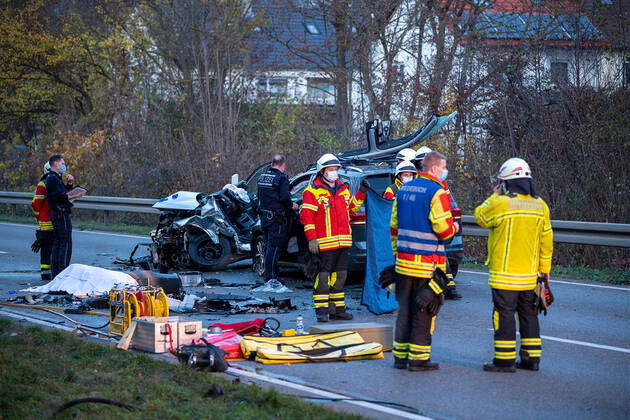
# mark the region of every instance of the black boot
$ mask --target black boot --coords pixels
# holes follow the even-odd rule
[[[408,365],[408,359],[406,358],[402,358],[394,357],[394,368],[399,369],[407,369]]]
[[[438,363],[434,363],[429,360],[425,360],[427,361],[409,361],[409,363],[408,370],[411,371],[415,372],[420,371],[426,371],[437,370],[439,369],[439,365]]]
[[[336,308],[335,312],[332,314],[330,314],[330,319],[333,320],[351,320],[353,319],[353,315],[347,312],[345,308],[341,309],[342,308]]]
[[[317,322],[328,322],[329,318],[328,310],[324,308],[320,309],[316,309],[316,314]]]
[[[489,372],[493,372],[512,373],[516,372],[516,368],[514,364],[508,365],[497,365],[494,363],[485,363],[483,366],[483,370]]]
[[[447,287],[444,293],[445,297],[445,299],[453,300],[457,300],[462,299],[463,296],[460,294],[458,292],[455,285],[451,285],[453,286],[447,286]]]
[[[529,357],[529,354],[525,351],[522,350],[519,352],[520,356],[520,361],[516,363],[516,367],[520,369],[528,370],[533,371],[539,371],[539,367],[540,357],[534,358]]]

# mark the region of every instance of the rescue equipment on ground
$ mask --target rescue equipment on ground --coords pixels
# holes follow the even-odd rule
[[[193,344],[203,346],[213,345],[224,351],[224,358],[227,360],[243,360],[244,358],[240,345],[242,337],[234,331],[228,331],[215,334],[208,334],[198,339],[193,341]]]
[[[319,362],[347,360],[376,359],[383,358],[383,346],[378,343],[366,343],[359,333],[352,331],[344,331],[326,334],[313,334],[290,337],[269,337],[247,336],[241,340],[241,348],[245,357],[264,364]]]
[[[393,346],[393,326],[380,323],[370,322],[358,322],[354,323],[342,322],[337,323],[315,324],[310,329],[311,333],[321,333],[319,334],[347,331],[352,331],[356,332],[367,342],[372,342],[381,344],[383,347],[383,351],[390,351]]]
[[[168,317],[169,313],[169,309],[166,295],[161,288],[147,287],[130,287],[122,289],[111,289],[109,293],[110,324],[109,332],[114,334],[123,335],[130,325],[133,318],[146,316],[159,317]]]
[[[208,370],[212,372],[225,372],[229,366],[224,357],[225,353],[223,350],[211,344],[205,345],[188,345],[182,346],[175,351],[176,356],[180,362],[187,365],[200,370]]]

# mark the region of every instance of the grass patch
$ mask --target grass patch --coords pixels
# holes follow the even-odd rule
[[[233,383],[207,372],[197,372],[188,367],[156,360],[148,356],[111,349],[105,346],[84,341],[64,331],[45,331],[38,327],[25,327],[0,318],[0,412],[3,418],[49,418],[58,407],[73,399],[91,397],[106,398],[134,406],[141,411],[131,411],[102,404],[89,403],[76,406],[64,411],[58,418],[94,418],[117,419],[169,418],[256,419],[267,418],[282,419],[355,419],[360,417],[342,413],[269,390],[263,390],[256,386]],[[218,396],[209,390],[222,388],[225,394]]]
[[[580,267],[552,266],[551,279],[561,277],[572,279],[585,280],[621,285],[630,285],[630,269],[597,269],[585,267]],[[465,256],[460,264],[460,269],[472,269],[487,272],[487,267],[482,263],[473,259]]]
[[[132,224],[115,223],[109,224],[104,224],[101,222],[85,220],[80,220],[72,219],[73,229],[78,230],[98,230],[102,231],[134,234],[147,236],[154,227],[155,226]],[[36,225],[34,217],[16,215],[14,216],[0,213],[0,221],[16,223],[20,223]]]

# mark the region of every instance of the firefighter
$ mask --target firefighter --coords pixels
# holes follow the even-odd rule
[[[330,319],[349,320],[353,317],[346,309],[343,287],[347,277],[349,248],[352,244],[352,235],[350,227],[350,214],[359,210],[365,197],[369,184],[364,180],[354,197],[350,192],[349,185],[339,180],[339,171],[341,164],[337,157],[332,154],[326,153],[316,162],[317,174],[304,191],[300,219],[303,225],[310,252],[320,256],[320,269],[315,281],[313,294],[315,311],[318,322],[326,322]]]
[[[30,248],[35,252],[40,252],[40,273],[42,281],[51,281],[51,256],[53,237],[53,227],[51,219],[51,209],[47,199],[45,182],[50,170],[50,165],[47,161],[43,168],[43,175],[37,185],[31,204],[35,217],[38,223],[38,228],[36,231],[36,239]]]
[[[484,364],[484,370],[494,372],[515,372],[517,368],[538,371],[541,354],[541,343],[535,290],[539,276],[549,280],[553,247],[553,234],[550,222],[550,214],[547,204],[536,194],[532,180],[530,168],[524,160],[517,158],[510,158],[502,165],[497,176],[500,182],[490,197],[475,209],[475,220],[479,226],[490,229],[488,244],[489,285],[492,289],[494,337],[494,362]],[[520,361],[516,364],[516,325],[515,314],[518,315],[520,334]]]
[[[62,180],[62,176],[66,171],[66,166],[63,156],[56,154],[49,157],[49,163],[51,170],[46,178],[45,185],[48,202],[51,208],[51,219],[53,227],[53,238],[51,256],[51,277],[53,279],[70,264],[72,252],[72,232],[71,213],[72,203],[69,201],[84,195],[81,193],[69,194],[69,190],[73,188],[74,180],[71,174],[66,174],[67,184],[65,185]]]
[[[383,198],[390,200],[393,200],[398,192],[401,186],[405,183],[412,180],[416,174],[416,169],[414,165],[410,160],[404,160],[397,164],[395,171],[395,178],[394,183],[388,186],[383,194]]]
[[[426,146],[422,146],[416,151],[414,156],[412,158],[413,161],[416,166],[418,172],[422,172],[422,166],[423,160],[428,153],[433,152],[431,151],[433,150]]]
[[[450,200],[441,180],[447,172],[445,156],[437,152],[431,152],[424,159],[424,170],[419,177],[403,185],[394,201],[390,225],[395,262],[396,281],[395,292],[399,307],[396,323],[394,347],[394,367],[400,369],[408,368],[413,371],[437,370],[439,365],[430,361],[432,336],[439,306],[433,310],[421,310],[415,301],[417,297],[433,276],[434,270],[439,269],[446,272],[446,257],[444,243],[458,231],[458,225],[454,223],[450,208]],[[439,296],[444,290],[436,290]]]
[[[416,151],[410,148],[404,148],[398,152],[396,156],[397,164],[401,163],[403,161],[413,161],[416,157]]]
[[[456,284],[454,280],[455,276],[449,262],[447,260],[447,268],[446,273],[448,280],[447,288],[444,295],[446,299],[455,300],[461,299],[463,296],[457,291]],[[418,171],[418,176],[422,171],[424,158],[427,154],[432,152],[432,149],[426,146],[422,146],[417,150],[415,158],[415,164]],[[455,201],[452,195],[446,180],[448,174],[448,170],[441,181],[443,187],[449,196],[451,207],[452,209],[455,205]]]
[[[291,209],[297,210],[297,204],[292,202],[289,189],[289,179],[285,173],[286,167],[286,157],[279,154],[273,157],[271,166],[268,171],[260,176],[257,183],[260,206],[260,212],[261,226],[263,230],[265,247],[264,265],[265,271],[265,281],[277,280],[279,276],[278,260],[286,247],[288,240],[288,225]]]

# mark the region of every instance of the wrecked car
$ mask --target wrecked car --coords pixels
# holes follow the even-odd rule
[[[366,124],[366,133],[367,147],[344,152],[338,156],[343,166],[339,172],[340,179],[349,185],[352,195],[357,191],[363,179],[367,179],[372,189],[381,195],[392,182],[396,163],[396,155],[401,149],[412,146],[429,137],[454,117],[455,113],[445,116],[433,116],[417,131],[407,136],[396,139],[391,139],[389,122],[375,120]],[[289,227],[290,238],[286,252],[279,258],[279,265],[287,267],[295,267],[303,269],[308,277],[307,267],[309,256],[307,243],[302,226],[299,220],[299,214],[296,210],[291,216]],[[363,271],[367,259],[366,218],[365,208],[364,207],[350,216],[353,244],[349,251],[349,271]],[[317,173],[313,163],[303,172],[297,174],[290,179],[290,193],[294,202],[301,203],[302,193]],[[256,231],[252,241],[252,269],[260,276],[264,276],[264,246],[262,232]],[[463,254],[463,244],[460,231],[446,246],[448,259],[453,273],[456,273]],[[252,202],[257,202],[257,185],[258,177],[267,170],[270,164],[268,163],[258,168],[240,185],[247,190]],[[461,212],[453,198],[452,203],[454,215],[461,216]]]
[[[230,184],[212,194],[205,194],[187,191],[180,191],[170,196],[161,199],[152,206],[161,211],[157,227],[150,234],[150,263],[157,269],[164,272],[177,268],[199,268],[209,270],[224,269],[228,264],[251,257],[251,243],[254,232],[260,230],[258,217],[252,206],[249,196],[244,190]]]

